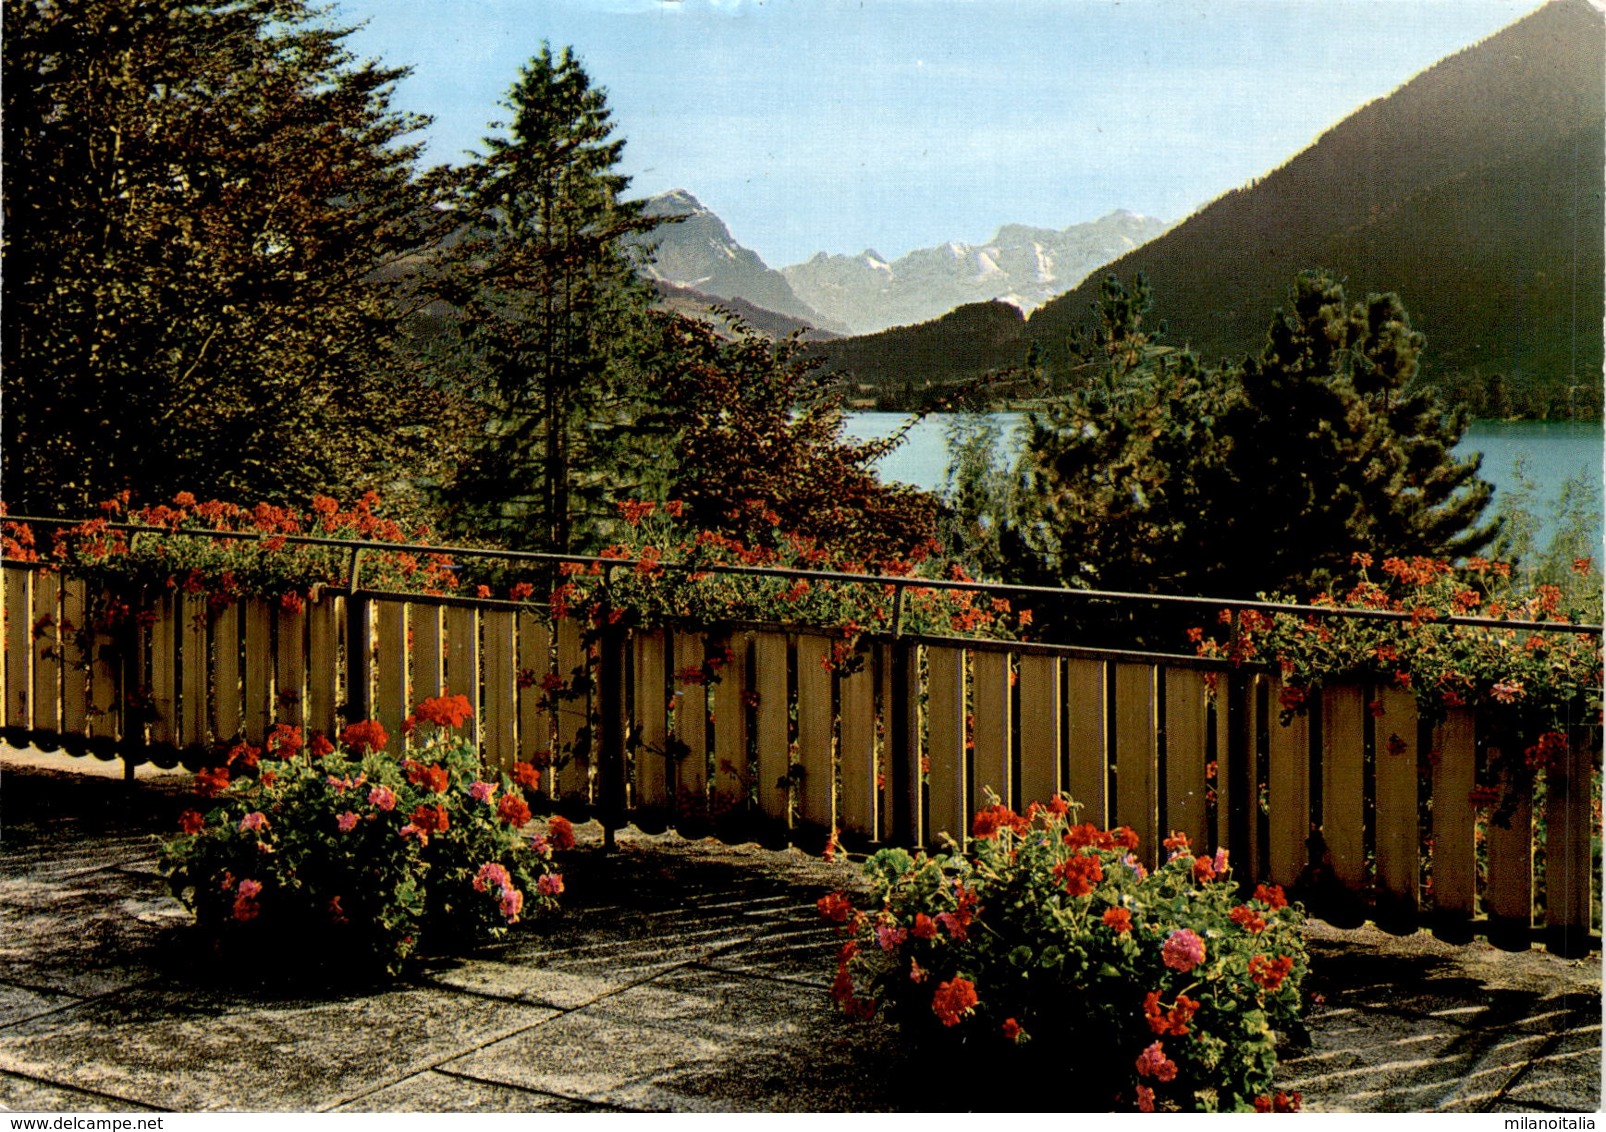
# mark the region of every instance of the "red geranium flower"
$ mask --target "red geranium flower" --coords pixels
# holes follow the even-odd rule
[[[195,776],[195,786],[197,793],[204,797],[210,797],[219,793],[229,785],[230,777],[227,767],[217,767],[198,770]]]
[[[1241,905],[1232,909],[1229,915],[1232,920],[1251,934],[1257,934],[1265,929],[1267,923],[1261,915],[1247,905]]]
[[[521,797],[509,794],[502,797],[497,806],[497,811],[500,818],[516,827],[527,823],[531,818],[531,812],[529,807]]]
[[[1161,1009],[1159,991],[1151,991],[1146,995],[1143,1006],[1147,1022],[1151,1030],[1158,1035],[1184,1036],[1189,1032],[1188,1023],[1201,1004],[1199,1000],[1192,999],[1180,993],[1174,1005],[1168,1009]]]
[[[457,694],[443,697],[428,698],[416,706],[414,716],[418,722],[429,722],[441,727],[454,728],[460,726],[473,715],[473,709],[465,695]]]
[[[1278,990],[1294,966],[1294,958],[1287,956],[1280,956],[1274,959],[1268,959],[1263,956],[1253,956],[1249,962],[1249,977],[1268,991],[1274,992]]]
[[[1123,934],[1130,931],[1132,927],[1131,913],[1128,909],[1121,907],[1112,907],[1103,913],[1102,922],[1111,928],[1118,934]]]
[[[823,896],[817,900],[817,908],[822,917],[832,923],[845,924],[851,916],[853,911],[851,900],[840,890]]]
[[[1103,880],[1102,860],[1096,856],[1075,855],[1055,866],[1053,872],[1055,877],[1062,882],[1067,893],[1074,897],[1083,897],[1092,893],[1097,883]]]
[[[548,833],[554,849],[562,851],[572,849],[576,843],[572,824],[567,818],[560,815],[554,815],[548,823]]]
[[[1018,835],[1024,835],[1030,827],[1029,820],[1003,805],[993,805],[976,812],[973,824],[972,835],[979,839],[990,839],[996,837],[1003,829],[1008,829]]]
[[[1287,900],[1283,889],[1278,885],[1259,884],[1254,892],[1253,899],[1262,902],[1272,909],[1280,909],[1287,906]]]
[[[953,1027],[972,1011],[979,1001],[973,983],[962,977],[957,976],[952,980],[939,984],[933,998],[933,1011],[945,1027]]]
[[[515,784],[533,790],[538,790],[540,786],[541,774],[531,763],[519,761],[514,763],[511,774],[511,778]]]
[[[1273,1096],[1263,1095],[1255,1098],[1254,1105],[1256,1113],[1292,1113],[1301,1111],[1302,1101],[1302,1093],[1296,1092],[1291,1095],[1280,1091]]]
[[[412,784],[433,793],[443,793],[449,788],[449,775],[443,767],[433,764],[427,765],[409,760],[404,766],[408,780]]]
[[[439,805],[418,805],[410,816],[410,822],[418,830],[426,833],[443,831],[449,828],[449,817],[444,807]]]
[[[344,745],[357,753],[362,754],[383,750],[389,744],[389,737],[382,725],[376,719],[354,723],[347,726],[341,734],[341,740]]]

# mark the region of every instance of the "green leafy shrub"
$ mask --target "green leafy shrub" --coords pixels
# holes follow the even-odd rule
[[[564,886],[552,854],[573,844],[572,826],[554,817],[546,835],[519,832],[532,816],[524,791],[538,789],[541,772],[526,764],[515,764],[513,775],[486,776],[475,746],[455,732],[471,712],[465,696],[425,700],[408,721],[416,743],[405,759],[383,752],[388,738],[376,722],[348,725],[338,746],[319,736],[306,743],[299,728],[279,725],[261,748],[235,743],[224,764],[197,773],[197,789],[212,801],[209,811],[189,810],[181,817],[181,834],[164,845],[162,865],[175,895],[194,911],[198,926],[221,953],[247,961],[265,955],[316,952],[326,963],[395,974],[410,954],[427,945],[433,951],[497,938],[512,924],[555,907]]]
[[[880,1008],[920,1047],[965,1047],[1018,1068],[1022,1080],[1051,1076],[1056,1093],[1107,1108],[1226,1111],[1298,1106],[1298,1098],[1271,1094],[1278,1033],[1302,1032],[1300,988],[1308,963],[1298,928],[1304,916],[1275,886],[1260,886],[1251,900],[1240,901],[1223,852],[1195,857],[1182,834],[1166,839],[1170,859],[1150,874],[1133,854],[1138,841],[1131,829],[1098,830],[1090,823],[1072,824],[1072,804],[1062,797],[1046,807],[1034,803],[1024,816],[995,803],[977,814],[969,853],[929,855],[882,849],[865,864],[876,904],[858,911],[841,892],[820,899],[820,913],[844,934],[832,995],[849,1015],[867,1019]]]

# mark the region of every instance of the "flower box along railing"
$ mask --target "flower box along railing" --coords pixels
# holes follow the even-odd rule
[[[309,600],[221,600],[205,592],[161,591],[114,620],[91,614],[106,605],[86,578],[14,561],[4,568],[4,737],[8,743],[162,765],[204,766],[233,740],[259,744],[280,723],[332,735],[354,719],[377,718],[398,753],[405,747],[408,705],[438,694],[467,696],[484,759],[507,770],[518,760],[547,768],[542,785],[554,807],[604,824],[796,843],[813,851],[961,839],[991,792],[1017,809],[1067,791],[1082,807],[1078,820],[1131,827],[1151,868],[1169,831],[1185,832],[1194,846],[1229,849],[1238,879],[1282,883],[1333,920],[1366,915],[1397,931],[1426,922],[1450,939],[1481,933],[1505,947],[1528,947],[1537,906],[1551,949],[1571,954],[1589,947],[1597,880],[1591,842],[1599,807],[1592,781],[1600,730],[1581,726],[1548,761],[1542,801],[1508,799],[1509,821],[1490,820],[1491,799],[1477,788],[1479,764],[1494,756],[1474,710],[1457,707],[1433,727],[1420,722],[1415,697],[1403,689],[1332,683],[1284,723],[1279,675],[1208,658],[888,632],[855,634],[778,624],[643,628],[562,615],[529,603],[325,586]],[[862,579],[891,592],[939,583],[909,578]]]

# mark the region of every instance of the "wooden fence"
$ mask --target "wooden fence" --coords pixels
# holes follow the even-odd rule
[[[1528,947],[1537,900],[1550,947],[1571,955],[1589,946],[1596,867],[1591,848],[1594,753],[1582,733],[1549,776],[1540,814],[1524,799],[1507,829],[1481,818],[1470,797],[1489,739],[1465,709],[1431,729],[1421,725],[1409,692],[1330,686],[1307,714],[1279,723],[1277,679],[1194,658],[948,638],[888,637],[849,648],[840,635],[783,626],[741,626],[719,634],[661,629],[586,637],[575,620],[551,620],[515,603],[330,591],[299,609],[254,600],[215,607],[204,594],[162,594],[113,631],[88,632],[86,582],[14,564],[4,569],[4,737],[8,742],[160,765],[200,765],[226,740],[258,742],[280,722],[335,735],[343,721],[377,718],[400,751],[408,706],[435,694],[464,694],[476,709],[470,726],[489,763],[507,770],[517,760],[555,763],[545,782],[555,806],[605,823],[791,841],[818,851],[834,833],[846,847],[938,845],[945,834],[961,839],[989,790],[1017,808],[1065,790],[1082,805],[1081,820],[1132,827],[1151,866],[1170,830],[1186,832],[1195,847],[1229,848],[1236,877],[1294,886],[1320,907],[1364,913],[1397,930],[1426,922],[1451,939],[1479,932],[1503,946]],[[1535,831],[1545,862],[1542,893],[1535,892]]]

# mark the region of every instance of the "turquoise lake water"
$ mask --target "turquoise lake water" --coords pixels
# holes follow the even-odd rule
[[[1536,516],[1542,521],[1537,540],[1542,547],[1549,534],[1545,519],[1568,477],[1580,477],[1600,489],[1606,452],[1606,436],[1599,422],[1474,422],[1456,452],[1458,456],[1483,453],[1482,476],[1495,486],[1495,507],[1503,491],[1512,492],[1517,486],[1519,461],[1523,461],[1523,473],[1537,488]],[[934,491],[942,486],[948,461],[948,448],[944,431],[945,418],[936,414],[914,424],[903,444],[879,463],[881,476]],[[846,434],[859,440],[892,435],[908,422],[906,414],[860,412],[847,415]],[[994,413],[1004,429],[1001,449],[1006,453],[1014,448],[1013,430],[1023,419],[1023,413]],[[1596,542],[1600,542],[1601,529],[1597,523]]]

